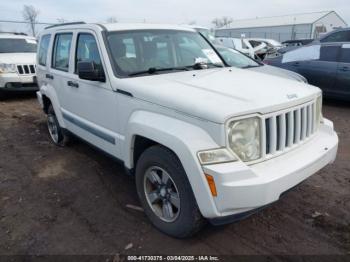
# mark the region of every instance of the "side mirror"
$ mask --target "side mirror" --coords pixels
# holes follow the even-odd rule
[[[86,61],[82,62],[78,62],[77,67],[78,74],[79,78],[86,80],[94,81],[105,82],[106,80],[105,74],[102,68],[97,68],[93,62],[91,61]]]

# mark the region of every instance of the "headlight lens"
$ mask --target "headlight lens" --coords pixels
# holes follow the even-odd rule
[[[0,63],[0,73],[11,73],[16,72],[16,65],[14,64],[10,64]]]
[[[223,148],[221,149],[213,149],[215,150],[202,151],[198,153],[198,157],[202,165],[216,164],[221,163],[236,161],[237,160],[227,149]]]
[[[261,156],[261,141],[260,137],[261,133],[260,120],[258,117],[251,118],[234,121],[229,124],[228,136],[228,140],[229,146],[237,155],[242,161],[251,161],[259,159]]]
[[[321,95],[317,98],[316,103],[316,122],[317,126],[323,121],[322,110],[322,95]]]

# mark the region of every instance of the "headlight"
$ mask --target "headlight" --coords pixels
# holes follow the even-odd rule
[[[318,126],[322,121],[323,123],[322,108],[322,95],[321,95],[317,98],[316,103],[316,122],[317,128]]]
[[[252,161],[261,158],[261,142],[260,135],[261,133],[260,120],[257,116],[252,118],[245,119],[233,121],[229,124],[228,131],[228,139],[229,147],[233,150],[242,161]]]
[[[223,148],[221,149],[217,149],[205,151],[202,151],[198,153],[198,157],[202,165],[215,164],[229,162],[235,161],[237,160],[227,149]]]
[[[12,73],[16,72],[16,65],[14,64],[10,64],[0,63],[0,73]]]

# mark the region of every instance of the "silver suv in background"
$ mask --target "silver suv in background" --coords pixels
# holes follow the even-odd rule
[[[35,38],[23,34],[13,33],[0,33],[0,98],[5,96],[6,93],[10,92],[36,91],[38,88],[36,78],[36,59],[37,43]]]

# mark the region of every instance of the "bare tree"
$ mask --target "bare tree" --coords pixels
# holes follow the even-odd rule
[[[233,22],[233,19],[229,17],[223,16],[225,17],[219,18],[214,18],[212,21],[212,23],[215,27],[216,28],[226,27],[231,23]]]
[[[37,35],[36,34],[36,28],[37,18],[39,14],[39,10],[37,10],[34,6],[30,5],[24,5],[22,13],[24,19],[29,25],[33,36]]]
[[[116,17],[113,16],[106,19],[107,24],[108,23],[117,23],[118,21]]]

